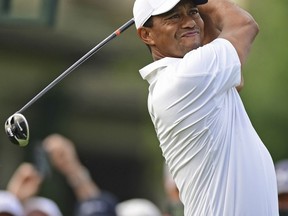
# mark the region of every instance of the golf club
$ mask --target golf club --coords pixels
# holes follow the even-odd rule
[[[41,91],[27,103],[18,111],[7,119],[5,123],[5,131],[8,137],[11,142],[22,147],[27,145],[29,142],[30,135],[28,122],[25,117],[22,113],[52,88],[63,79],[73,71],[84,62],[92,56],[111,40],[118,36],[127,29],[134,24],[134,19],[132,18],[98,44],[78,60],[55,79]]]

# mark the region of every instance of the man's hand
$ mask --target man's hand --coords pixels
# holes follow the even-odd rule
[[[50,159],[55,168],[59,170],[66,178],[69,184],[73,189],[76,196],[78,200],[85,200],[99,195],[100,191],[95,182],[91,178],[89,172],[81,163],[79,159],[73,143],[68,139],[58,134],[53,134],[44,139],[43,144],[43,149],[47,152]]]
[[[76,172],[81,166],[81,164],[78,157],[73,142],[68,139],[58,134],[52,134],[44,139],[43,143],[43,147],[44,149],[48,154],[50,160],[54,167],[67,177],[72,174]]]
[[[8,183],[7,188],[7,190],[11,192],[16,195],[19,199],[21,201],[23,201],[33,196],[38,193],[39,189],[40,186],[42,182],[42,178],[41,176],[33,165],[29,163],[22,163],[16,170]]]

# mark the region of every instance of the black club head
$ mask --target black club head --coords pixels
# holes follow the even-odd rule
[[[15,144],[22,147],[26,146],[29,142],[29,127],[28,123],[26,119],[23,115],[19,113],[16,113],[9,117],[5,123],[5,131],[10,141]]]

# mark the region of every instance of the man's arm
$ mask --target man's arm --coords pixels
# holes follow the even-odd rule
[[[37,195],[43,179],[36,169],[32,164],[25,162],[18,167],[9,181],[7,186],[7,190],[16,195],[21,202],[25,201],[26,200],[35,195]]]
[[[199,6],[200,13],[204,15],[204,21],[210,19],[210,28],[212,28],[212,24],[215,32],[215,28],[219,30],[219,35],[218,37],[227,39],[232,43],[236,50],[240,58],[241,64],[244,64],[246,59],[248,55],[253,42],[259,30],[257,23],[249,13],[234,3],[228,0],[209,0],[207,4]],[[207,28],[205,31],[209,31]]]
[[[238,54],[242,66],[245,63],[251,47],[254,40],[256,36],[259,31],[258,25],[251,15],[246,11],[234,3],[228,0],[209,0],[207,4],[198,6],[200,13],[201,14],[205,24],[205,33],[204,44],[209,42],[218,37],[226,39],[230,41],[235,48]],[[243,86],[244,81],[242,73],[241,76],[241,84],[237,88],[239,92]]]
[[[81,163],[79,159],[76,151],[74,145],[71,140],[70,140],[65,137],[58,134],[52,134],[44,139],[43,144],[44,148],[48,154],[52,164],[65,176],[69,184],[73,189],[76,196],[79,201],[87,200],[88,199],[99,196],[101,192],[96,184],[91,178],[88,171]]]

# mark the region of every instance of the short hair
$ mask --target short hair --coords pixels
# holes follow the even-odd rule
[[[142,25],[145,27],[149,27],[149,28],[153,27],[153,17],[152,16]]]

